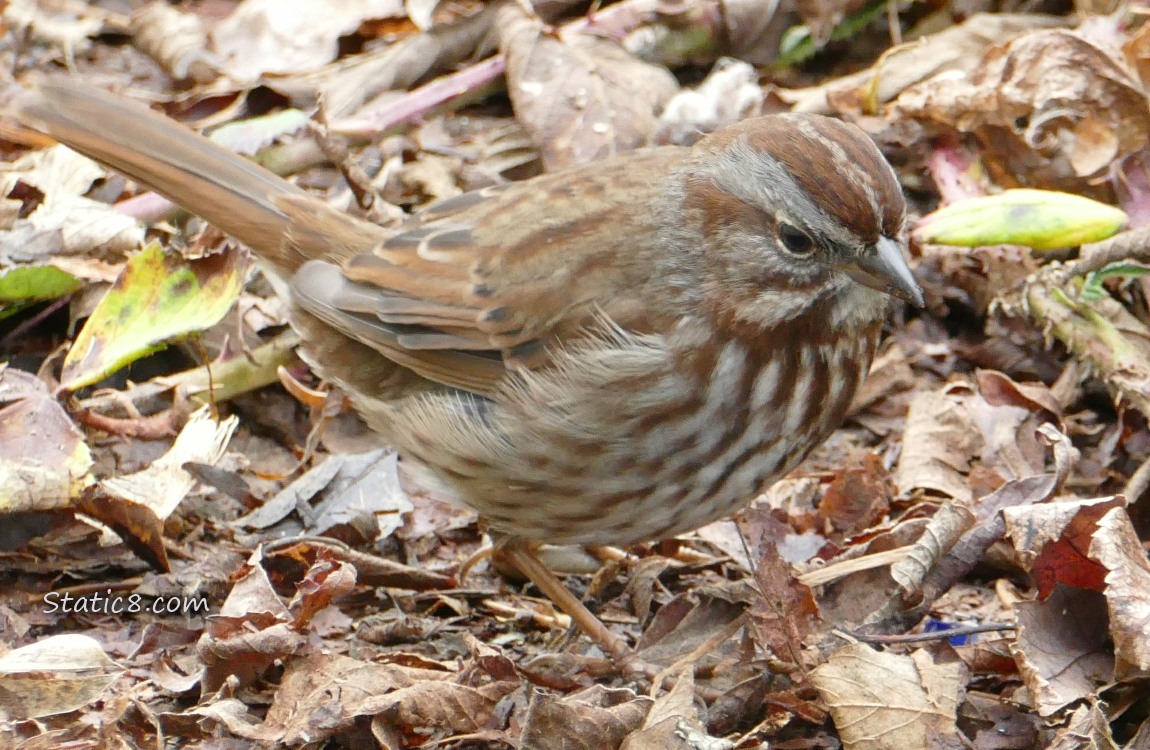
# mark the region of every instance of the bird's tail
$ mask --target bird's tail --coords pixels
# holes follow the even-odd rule
[[[72,78],[46,77],[16,99],[13,112],[19,120],[83,154],[140,182],[248,245],[280,273],[288,276],[307,260],[317,258],[335,260],[365,249],[389,234],[381,228],[338,212],[322,201],[258,165],[226,149],[178,123],[143,106]]]

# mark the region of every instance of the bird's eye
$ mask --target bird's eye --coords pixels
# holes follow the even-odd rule
[[[815,244],[811,237],[801,230],[791,224],[785,223],[780,223],[778,227],[778,237],[785,248],[790,252],[796,255],[806,255],[811,253],[815,248]]]

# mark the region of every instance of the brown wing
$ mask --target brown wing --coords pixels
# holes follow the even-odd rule
[[[660,179],[682,158],[680,149],[656,149],[458,197],[433,206],[377,246],[346,260],[341,266],[314,261],[304,266],[291,282],[296,303],[332,327],[435,382],[479,393],[490,393],[510,369],[539,367],[548,361],[548,345],[575,335],[598,313],[605,314],[620,326],[641,332],[651,329],[650,313],[632,300],[633,291],[650,279],[653,249],[632,239],[652,233],[650,207],[655,204]],[[292,200],[279,206],[292,217]],[[620,221],[629,227],[620,233]]]
[[[295,302],[325,325],[321,336],[343,334],[431,381],[479,393],[491,393],[510,368],[537,367],[548,362],[548,344],[575,336],[599,311],[636,333],[650,330],[658,323],[629,296],[649,279],[657,249],[632,238],[653,236],[658,186],[686,151],[672,147],[635,153],[514,184],[472,193],[433,206],[396,232],[347,216],[288,182],[140,104],[116,97],[77,80],[56,77],[44,79],[15,102],[13,114],[78,150],[137,179],[246,243],[281,276],[291,276]],[[383,369],[364,364],[364,369],[382,377]]]

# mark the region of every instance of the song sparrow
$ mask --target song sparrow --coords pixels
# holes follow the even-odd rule
[[[839,424],[873,357],[890,293],[921,306],[922,295],[903,257],[905,203],[892,169],[859,129],[822,116],[788,114],[749,119],[710,135],[691,148],[650,149],[468,194],[433,205],[396,230],[358,220],[147,108],[65,79],[44,81],[17,103],[18,116],[66,144],[144,183],[246,243],[290,285],[294,324],[304,339],[302,354],[320,376],[345,390],[364,419],[409,460],[428,466],[449,492],[513,538],[554,543],[623,544],[675,535],[733,513],[793,467]]]

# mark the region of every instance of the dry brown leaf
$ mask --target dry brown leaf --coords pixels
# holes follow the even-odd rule
[[[1066,24],[1064,19],[1032,14],[978,13],[962,23],[890,50],[871,68],[804,89],[780,90],[776,92],[783,101],[793,105],[795,110],[827,114],[865,111],[868,99],[880,104],[893,100],[909,87],[940,73],[955,75],[954,71],[973,72],[987,47],[1034,29]]]
[[[902,92],[893,106],[895,115],[930,122],[976,136],[982,146],[985,164],[997,183],[1005,187],[1029,186],[1082,192],[1092,187],[1086,179],[1109,165],[1116,158],[1134,153],[1145,146],[1150,130],[1150,108],[1138,81],[1126,67],[1117,49],[1104,48],[1074,32],[1060,29],[1036,31],[988,49],[977,69],[968,76],[939,76]]]
[[[971,739],[971,750],[1025,750],[1038,746],[1038,723],[1035,717],[1006,698],[991,694],[972,691],[966,695],[966,700],[960,709],[962,723],[974,729]]]
[[[955,502],[947,502],[931,518],[922,535],[911,548],[906,556],[891,566],[890,574],[902,590],[907,601],[917,603],[921,598],[920,588],[924,579],[966,531],[972,528],[977,520],[969,506]]]
[[[317,653],[289,661],[264,724],[253,735],[266,742],[289,746],[320,741],[350,731],[360,717],[377,717],[384,723],[392,726],[454,728],[459,732],[473,732],[487,724],[498,701],[518,686],[518,682],[499,681],[473,687],[454,682],[457,676],[449,671],[365,662],[342,655]],[[338,700],[333,700],[333,689],[338,691]]]
[[[695,686],[692,669],[688,668],[681,672],[670,690],[657,698],[652,705],[640,729],[626,737],[619,750],[699,750],[703,748],[710,750],[728,750],[733,746],[729,742],[724,746],[720,739],[707,736],[695,706]]]
[[[743,614],[744,606],[709,596],[677,597],[661,608],[636,645],[636,650],[647,662],[669,666],[690,654],[713,638],[726,632]],[[728,655],[716,646],[700,656],[700,663],[711,663]]]
[[[67,508],[92,480],[89,471],[92,465],[92,457],[83,435],[60,405],[49,393],[46,384],[35,376],[0,363],[0,430],[0,518],[7,513]]]
[[[819,526],[829,534],[832,530],[846,536],[860,532],[877,523],[890,512],[890,503],[895,493],[892,479],[880,456],[869,452],[862,456],[861,465],[849,466],[836,475],[826,490],[817,511]]]
[[[814,631],[819,609],[809,587],[797,580],[792,566],[783,559],[778,546],[787,529],[764,508],[760,507],[746,511],[739,520],[745,538],[749,539],[755,559],[754,571],[758,592],[751,610],[751,616],[758,642],[765,651],[776,658],[795,664],[802,664],[803,641]]]
[[[919,392],[913,399],[907,416],[902,452],[896,472],[897,484],[902,492],[908,493],[918,489],[935,490],[947,496],[967,502],[971,501],[971,491],[964,477],[981,445],[979,431],[962,402],[964,398],[959,390],[949,389]]]
[[[1044,383],[1019,383],[1003,373],[992,370],[977,370],[976,377],[980,394],[993,406],[1007,405],[1014,406],[1032,411],[1045,410],[1054,418],[1060,419],[1062,410],[1057,398]]]
[[[176,80],[190,79],[201,84],[210,82],[218,76],[216,60],[209,50],[209,40],[203,17],[194,13],[186,13],[160,0],[154,0],[132,12],[131,23],[132,42],[151,57]]]
[[[1017,619],[1016,639],[1010,648],[1029,692],[1032,707],[1043,717],[1051,716],[1067,704],[1093,694],[1102,685],[1109,681],[1113,673],[1114,656],[1105,645],[1108,637],[1105,601],[1102,594],[1059,584],[1045,601],[1022,602],[1016,605]]]
[[[203,406],[191,415],[168,451],[161,457],[150,463],[147,468],[137,473],[105,479],[100,482],[102,488],[109,494],[148,508],[160,519],[168,518],[193,487],[196,480],[183,466],[190,462],[214,466],[223,456],[227,445],[239,422],[238,418],[233,416],[217,422],[208,406]]]
[[[0,721],[20,721],[73,711],[97,699],[124,671],[121,666],[109,658],[98,641],[85,635],[71,634],[54,636],[0,655]]]
[[[923,650],[907,656],[877,651],[865,644],[853,643],[840,650],[812,672],[811,680],[829,707],[845,750],[904,750],[909,747],[930,750],[961,747],[956,722],[956,715],[968,676],[965,666],[960,661],[938,664]]]
[[[1113,508],[1100,519],[1089,550],[1089,555],[1107,569],[1105,595],[1110,617],[1110,632],[1121,672],[1134,671],[1144,673],[1150,670],[1150,564],[1125,508]]]
[[[547,170],[589,162],[648,144],[654,133],[657,114],[678,88],[675,78],[665,68],[640,61],[611,39],[574,32],[560,36],[546,32],[538,21],[526,17],[520,7],[512,3],[501,8],[498,18],[501,46],[507,60],[508,91],[517,117],[541,150]]]
[[[785,4],[761,0],[724,0],[720,4],[722,20],[726,33],[726,45],[724,53],[756,66],[767,66],[776,61],[783,36],[793,23],[793,16]],[[706,13],[706,3],[699,10]],[[663,5],[662,7],[684,7]]]
[[[51,261],[57,256],[118,257],[138,247],[144,238],[144,229],[135,219],[114,210],[109,206],[83,197],[95,181],[103,178],[106,172],[93,162],[62,145],[29,154],[0,172],[0,195],[8,195],[19,182],[34,187],[44,198],[26,218],[16,219],[0,233],[0,259],[7,264]]]
[[[1046,598],[1057,582],[1095,591],[1103,591],[1106,570],[1089,555],[1098,520],[1111,510],[1124,504],[1121,498],[1110,497],[1087,500],[1069,500],[1007,508],[1003,510],[1007,540],[1011,542],[1020,563],[1034,578],[1040,598]]]
[[[1088,704],[1080,706],[1073,712],[1065,726],[1058,729],[1052,741],[1046,746],[1046,750],[1119,750],[1119,745],[1115,742],[1110,729],[1110,720],[1102,706],[1095,699]],[[1135,744],[1125,746],[1133,750]]]
[[[316,70],[337,57],[339,37],[354,32],[365,20],[404,17],[405,11],[402,0],[328,0],[320,4],[309,0],[243,0],[232,13],[212,30],[211,35],[221,68],[236,82],[253,82],[265,74],[290,74]]]
[[[619,747],[623,740],[641,727],[653,704],[650,698],[638,696],[630,690],[609,688],[598,685],[566,696],[557,696],[541,691],[534,692],[525,716],[519,746],[536,750],[596,750],[600,748]]]
[[[262,550],[256,550],[249,558],[217,615],[210,620],[197,645],[197,651],[206,668],[202,685],[205,694],[215,690],[230,678],[237,679],[240,685],[250,684],[276,661],[290,656],[303,642],[303,635],[290,626],[294,616],[275,591],[262,565]]]

